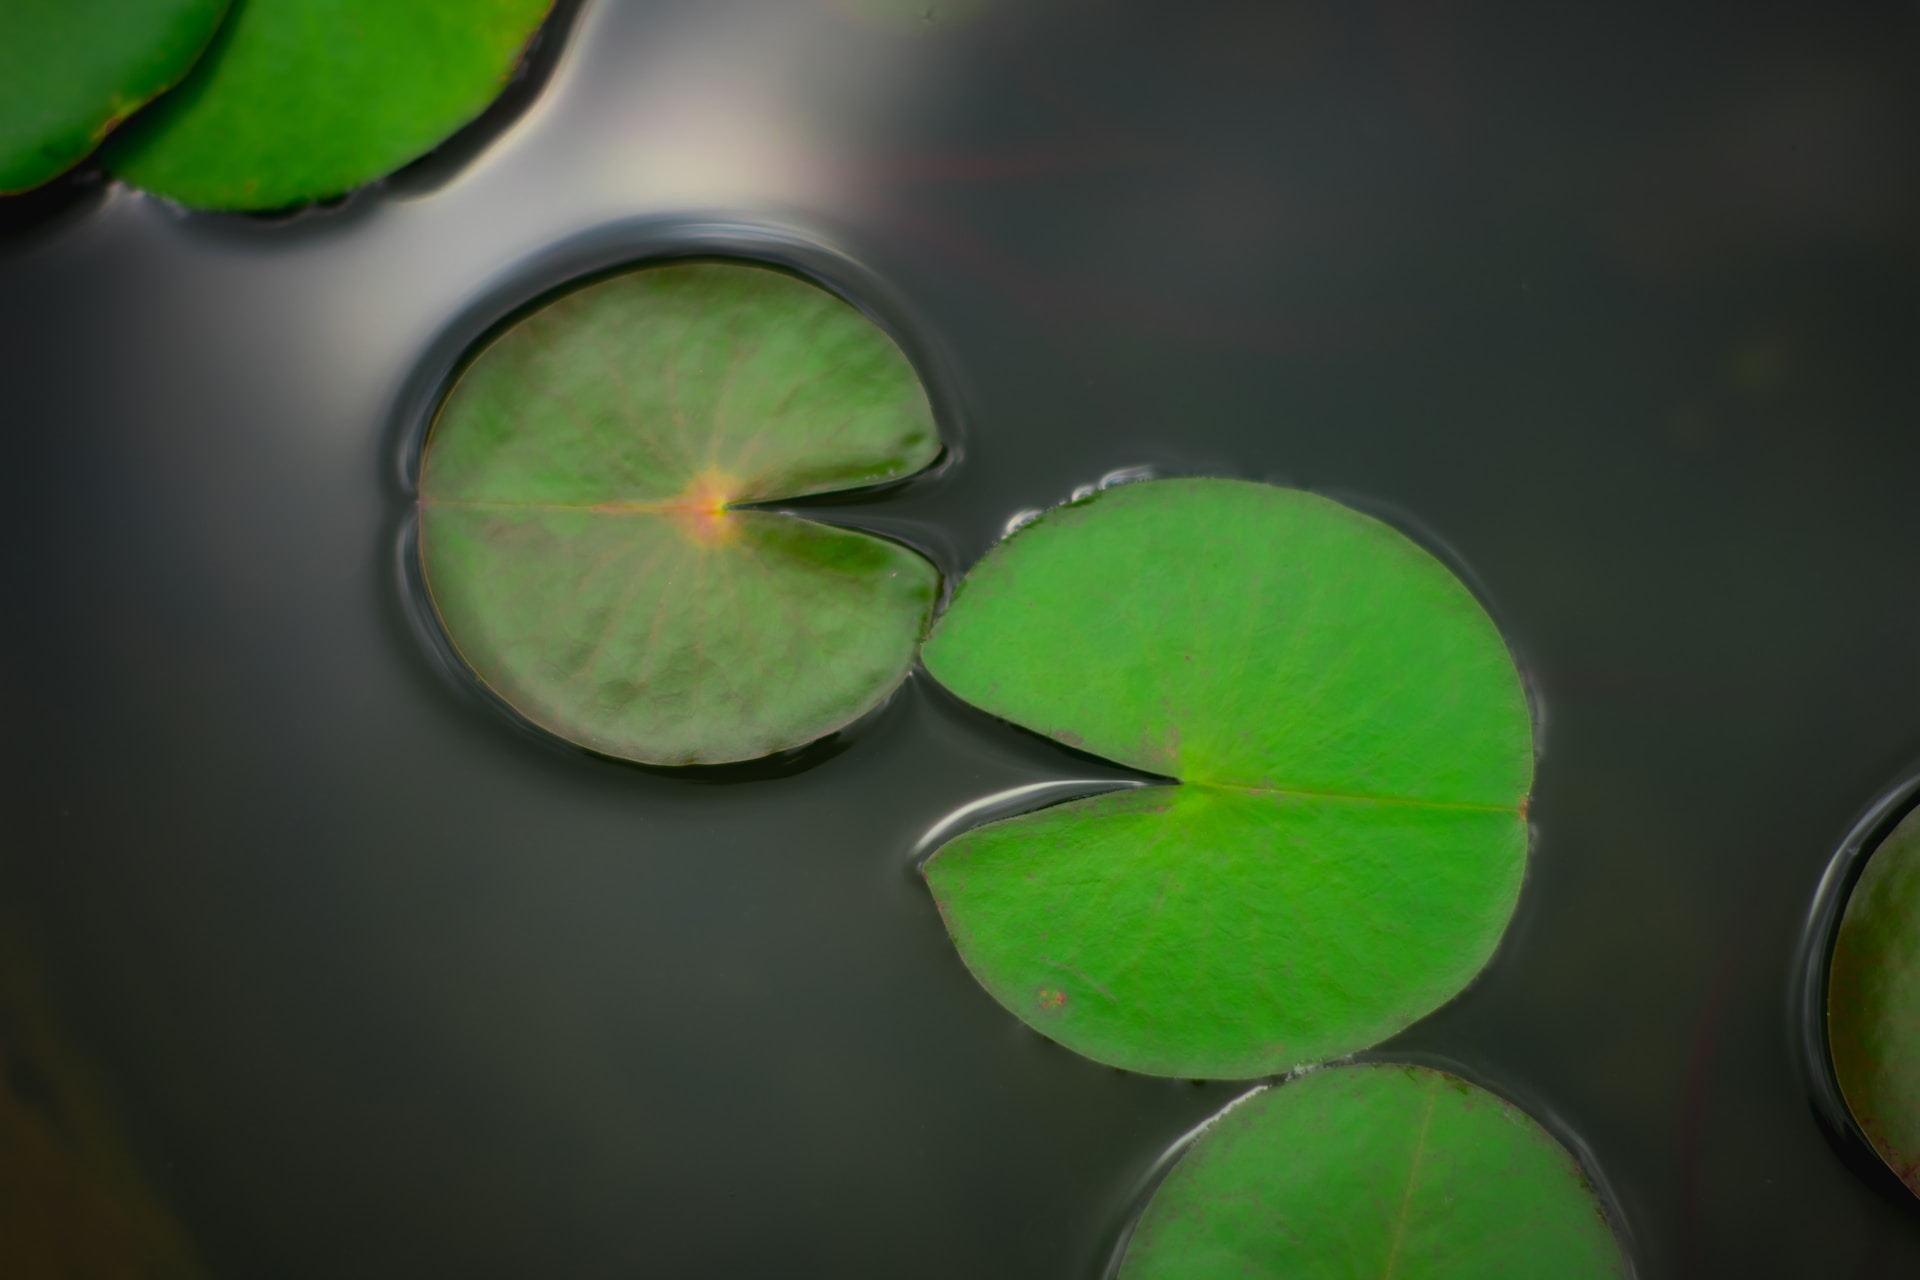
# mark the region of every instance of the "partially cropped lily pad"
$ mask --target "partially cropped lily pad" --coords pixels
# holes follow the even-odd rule
[[[1880,1156],[1909,1188],[1920,1194],[1920,809],[1907,815],[1872,853],[1848,899],[1836,936],[1828,986],[1828,1036],[1833,1067],[1845,1103]]]
[[[452,389],[429,434],[420,489],[421,564],[434,605],[456,649],[484,682],[536,725],[603,753],[655,764],[719,763],[760,757],[823,737],[878,704],[906,675],[937,595],[938,571],[915,552],[877,537],[740,505],[872,485],[912,474],[935,459],[941,447],[926,396],[903,352],[856,309],[813,285],[771,270],[733,263],[654,266],[568,293],[509,328],[479,354]]]
[[[1151,1200],[1129,1242],[1118,1280],[1207,1280],[1243,1276],[1321,1280],[1617,1280],[1628,1272],[1598,1200],[1569,1152],[1514,1105],[1437,1071],[1394,1064],[1323,1069],[1246,1100],[1220,1117],[1177,1164]]]
[[[1052,512],[1004,541],[968,575],[924,651],[928,670],[958,695],[1012,722],[1180,784],[1111,793],[983,827],[952,840],[927,863],[925,875],[967,965],[994,997],[1050,1038],[1103,1063],[1168,1076],[1248,1079],[1375,1044],[1458,993],[1490,958],[1517,901],[1529,842],[1524,809],[1534,765],[1530,713],[1519,676],[1497,629],[1467,589],[1437,560],[1383,523],[1309,493],[1222,479],[1132,484]]]
[[[228,0],[7,0],[0,4],[0,195],[22,192],[53,179],[85,158],[118,123],[184,75],[215,33]]]
[[[275,209],[340,195],[388,174],[423,155],[480,114],[502,89],[553,0],[236,0],[234,13],[201,63],[177,90],[116,138],[106,155],[111,170],[135,185],[194,208],[217,210]]]

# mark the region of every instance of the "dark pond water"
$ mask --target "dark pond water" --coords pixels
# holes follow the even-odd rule
[[[1583,1142],[1615,1193],[1642,1276],[1908,1276],[1920,1271],[1920,1220],[1845,1165],[1813,1116],[1790,1021],[1795,946],[1823,867],[1862,811],[1920,754],[1920,11],[1908,3],[1256,4],[593,1],[539,100],[471,157],[291,222],[189,217],[114,190],[0,244],[0,575],[0,898],[18,1019],[57,1029],[62,1051],[8,1061],[22,1106],[63,1096],[218,1277],[1098,1277],[1139,1183],[1168,1144],[1241,1090],[1137,1078],[1090,1065],[1026,1032],[967,977],[910,867],[914,841],[952,809],[1004,788],[1111,773],[957,706],[920,678],[847,739],[779,767],[688,777],[601,762],[519,732],[442,676],[412,630],[395,561],[406,508],[400,457],[422,375],[462,330],[569,269],[679,237],[768,235],[830,265],[908,332],[939,377],[957,464],[851,516],[928,542],[952,569],[973,561],[1012,516],[1129,464],[1302,483],[1389,515],[1465,565],[1527,663],[1545,715],[1534,864],[1514,930],[1485,978],[1392,1047],[1459,1066]]]

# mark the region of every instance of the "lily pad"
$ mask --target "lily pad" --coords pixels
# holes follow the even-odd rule
[[[423,155],[478,116],[504,87],[553,0],[236,0],[233,14],[200,64],[178,89],[119,135],[105,153],[109,167],[128,182],[191,207],[212,210],[268,210],[334,197],[391,173]]]
[[[929,465],[942,447],[925,393],[899,347],[853,307],[813,285],[773,270],[740,264],[696,263],[645,268],[570,292],[512,325],[474,358],[444,402],[427,440],[420,490],[421,566],[432,601],[452,643],[482,681],[533,723],[601,753],[657,764],[723,763],[769,755],[827,735],[877,705],[905,677],[937,596],[938,571],[915,552],[877,537],[747,505],[894,481]]]
[[[211,39],[227,6],[227,0],[9,0],[0,6],[0,194],[20,193],[49,181],[84,159],[118,123],[182,77]]]
[[[1517,1107],[1464,1081],[1423,1067],[1373,1064],[1320,1070],[1247,1099],[1218,1118],[1156,1190],[1129,1242],[1118,1280],[1209,1280],[1229,1276],[1269,1276],[1300,1280],[1609,1280],[1627,1275],[1626,1265],[1600,1204],[1571,1154]]]
[[[1179,784],[1110,793],[978,828],[945,845],[924,872],[965,963],[995,998],[1045,1035],[1094,1060],[1150,1074],[1250,1079],[1376,1044],[1458,993],[1486,964],[1511,916],[1524,874],[1533,749],[1527,696],[1501,635],[1473,596],[1440,562],[1385,524],[1309,492],[1207,478],[1131,484],[1051,512],[998,546],[967,576],[923,653],[928,671],[961,697],[1014,723]]]
[[[1912,1191],[1920,1194],[1920,809],[1903,818],[1872,853],[1849,896],[1835,938],[1828,987],[1828,1038],[1836,1079],[1847,1107],[1878,1154]]]

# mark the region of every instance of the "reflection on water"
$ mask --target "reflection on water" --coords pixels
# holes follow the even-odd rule
[[[62,1032],[21,920],[0,918],[0,1274],[15,1280],[199,1280],[205,1273],[185,1232],[140,1169],[121,1132],[106,1083],[96,1065],[86,1060]]]

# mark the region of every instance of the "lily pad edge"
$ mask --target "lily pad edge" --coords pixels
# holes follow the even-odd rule
[[[1308,1065],[1263,1080],[1222,1082],[1243,1087],[1232,1099],[1169,1144],[1136,1182],[1114,1239],[1100,1280],[1117,1280],[1136,1231],[1153,1198],[1175,1167],[1230,1113],[1266,1093],[1319,1072],[1364,1066],[1419,1068],[1474,1087],[1519,1110],[1566,1151],[1583,1185],[1597,1204],[1619,1248],[1628,1280],[1636,1280],[1634,1237],[1620,1200],[1591,1148],[1554,1109],[1538,1099],[1493,1082],[1454,1059],[1426,1052],[1371,1049],[1336,1059]]]
[[[1133,466],[1107,471],[1099,482],[1075,489],[1070,497],[1044,509],[1021,511],[1009,521],[1004,532],[959,575],[943,584],[943,597],[927,630],[929,638],[959,599],[975,569],[1012,539],[1065,512],[1091,503],[1110,489],[1136,483],[1169,480],[1223,480],[1298,490],[1338,504],[1382,524],[1406,539],[1449,571],[1482,610],[1497,631],[1520,682],[1528,716],[1535,784],[1543,747],[1545,718],[1531,667],[1522,655],[1483,581],[1467,568],[1463,557],[1429,527],[1396,508],[1355,498],[1348,493],[1214,472],[1168,472],[1152,466]],[[930,865],[952,844],[981,829],[1019,822],[1047,810],[1089,800],[1121,790],[1184,786],[1184,780],[1109,759],[973,703],[940,682],[920,660],[915,667],[948,697],[1054,749],[1065,762],[1080,758],[1103,768],[1129,772],[1131,779],[1085,780],[1081,787],[1065,779],[1034,794],[1030,805],[991,804],[992,795],[967,802],[936,822],[912,851],[911,866],[940,913],[941,925],[970,979],[1025,1029],[1075,1056],[1086,1056],[1070,1046],[1053,1040],[1009,1005],[978,972],[954,934],[945,908],[928,877]],[[1538,831],[1530,813],[1532,790],[1519,803],[1527,839],[1513,908],[1497,942],[1476,972],[1451,996],[1376,1043],[1383,1043],[1450,1007],[1473,990],[1509,946],[1537,857]],[[1195,1083],[1281,1082],[1311,1070],[1366,1061],[1378,1050],[1371,1045],[1340,1057],[1296,1064],[1280,1075],[1216,1077]],[[1171,1078],[1099,1059],[1087,1058],[1110,1069],[1153,1078]],[[955,821],[977,807],[979,816]]]
[[[1920,760],[1914,760],[1861,811],[1828,862],[1812,898],[1798,948],[1790,998],[1790,1012],[1799,1067],[1820,1132],[1841,1162],[1880,1196],[1911,1216],[1920,1217],[1920,1201],[1881,1155],[1844,1099],[1831,1053],[1828,1029],[1828,996],[1834,949],[1851,894],[1875,852],[1896,827],[1920,806]]]
[[[85,150],[74,156],[61,168],[24,187],[0,190],[0,199],[17,199],[48,188],[63,181],[84,180],[95,183],[107,176],[99,162],[102,149],[120,127],[175,88],[191,74],[230,17],[235,0],[221,0],[221,11],[208,28],[198,47],[174,71],[137,99],[128,101],[112,111],[94,127]]]
[[[483,682],[459,654],[432,604],[419,558],[419,482],[427,437],[441,404],[473,360],[504,331],[559,297],[603,280],[651,267],[705,261],[772,269],[811,284],[855,308],[900,347],[925,392],[943,448],[927,468],[882,484],[794,500],[741,505],[744,509],[778,511],[896,544],[929,562],[939,575],[939,593],[927,627],[938,617],[960,577],[945,546],[915,543],[894,533],[815,514],[831,503],[946,482],[964,454],[964,398],[952,355],[900,290],[838,246],[831,230],[804,220],[746,220],[727,212],[694,210],[624,219],[577,233],[519,260],[482,285],[420,348],[391,403],[380,449],[390,505],[389,584],[397,620],[442,687],[496,727],[504,724],[534,748],[689,780],[738,781],[783,777],[806,771],[852,746],[892,707],[908,680],[925,677],[916,656],[905,677],[874,706],[827,736],[771,755],[730,763],[679,765],[648,764],[594,751],[536,725]]]
[[[545,92],[566,50],[586,0],[552,0],[547,13],[527,38],[493,98],[480,111],[425,152],[393,170],[337,194],[270,208],[224,208],[195,206],[143,188],[118,173],[103,157],[117,130],[177,88],[199,67],[198,58],[174,83],[116,122],[69,173],[90,168],[112,185],[143,200],[155,202],[176,217],[270,227],[307,222],[310,218],[343,215],[387,194],[408,198],[431,194],[454,180],[506,136]]]

